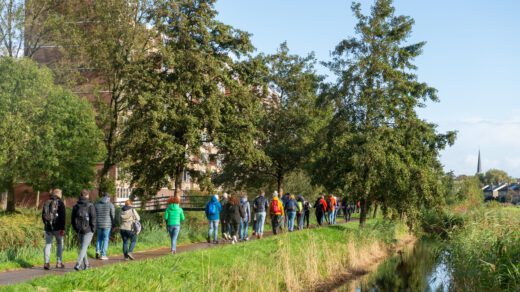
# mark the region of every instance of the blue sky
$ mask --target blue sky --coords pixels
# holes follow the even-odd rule
[[[438,89],[441,101],[419,110],[421,117],[437,124],[440,131],[458,130],[458,137],[455,145],[441,153],[441,160],[447,171],[452,170],[457,174],[475,174],[478,150],[481,149],[483,169],[498,168],[507,171],[511,176],[520,177],[520,94],[518,88],[520,84],[520,1],[514,0],[491,1],[487,0],[438,0],[432,1],[398,0],[394,2],[396,14],[412,16],[416,21],[410,42],[427,41],[424,53],[417,60],[419,79]],[[331,51],[340,40],[354,35],[353,29],[356,22],[350,10],[351,0],[219,0],[215,6],[219,13],[218,20],[251,33],[253,42],[259,52],[274,53],[281,42],[287,41],[291,51],[302,55],[314,51],[319,61],[329,60]],[[366,12],[374,1],[361,0],[361,4]],[[321,74],[331,74],[324,68],[318,68]]]

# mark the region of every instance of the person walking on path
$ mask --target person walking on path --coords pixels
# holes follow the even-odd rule
[[[306,224],[306,228],[309,228],[310,214],[311,209],[312,207],[309,201],[304,200],[303,206],[304,208],[304,220]]]
[[[110,198],[109,194],[105,192],[101,198],[95,205],[96,215],[97,236],[96,251],[96,259],[108,260],[107,253],[109,242],[110,237],[110,233],[112,229],[115,225],[115,209],[114,205],[110,202]]]
[[[96,211],[94,205],[89,200],[89,190],[82,190],[80,197],[76,205],[73,207],[71,217],[72,227],[78,235],[80,246],[79,255],[74,268],[77,272],[81,269],[86,270],[90,267],[89,265],[87,251],[96,229]]]
[[[282,224],[280,224],[280,228],[283,228],[288,227],[288,216],[287,212],[284,213],[284,216],[282,216]],[[281,201],[281,202],[284,207],[285,208],[286,204],[290,199],[290,193],[287,193],[281,197]],[[287,210],[284,209],[285,212],[286,211]],[[281,194],[279,195],[281,196]]]
[[[334,216],[335,216],[336,207],[337,203],[335,198],[332,194],[330,195],[329,195],[327,203],[327,209],[328,221],[330,225],[335,224]]]
[[[239,239],[242,241],[247,241],[249,240],[248,233],[249,222],[251,217],[250,202],[249,204],[248,198],[246,194],[245,194],[241,197],[240,202],[240,204],[244,212],[244,218],[241,220],[239,228]]]
[[[286,214],[288,231],[290,232],[294,231],[294,224],[298,207],[297,201],[295,199],[294,195],[290,195],[284,206],[285,214]]]
[[[317,222],[319,226],[322,226],[325,215],[327,208],[327,204],[324,198],[324,194],[317,199],[317,200],[315,204],[315,210],[316,214]]]
[[[275,236],[278,232],[279,225],[284,215],[284,209],[282,204],[278,197],[277,191],[273,194],[273,198],[270,204],[269,208],[271,219],[271,224],[273,233]]]
[[[205,209],[205,213],[207,218],[209,222],[209,228],[207,238],[207,242],[210,243],[213,236],[213,243],[218,244],[218,227],[220,218],[220,214],[222,210],[222,206],[218,200],[218,195],[214,194],[211,198],[207,204]]]
[[[240,223],[245,217],[245,213],[240,203],[238,196],[234,195],[229,199],[228,208],[229,220],[232,227],[231,239],[231,243],[234,244],[238,241],[237,238]]]
[[[181,199],[177,196],[173,196],[168,201],[169,205],[165,213],[165,220],[167,225],[167,229],[170,236],[171,242],[171,251],[172,255],[176,253],[176,244],[177,240],[180,230],[180,223],[185,220],[183,209],[179,205]]]
[[[297,198],[297,222],[298,230],[302,230],[304,225],[304,201],[305,201],[302,195],[300,193]]]
[[[62,193],[61,189],[54,189],[51,193],[50,199],[46,201],[42,210],[42,220],[44,224],[45,236],[44,259],[44,270],[50,270],[50,257],[52,246],[53,238],[56,238],[57,252],[57,259],[56,268],[62,269],[65,267],[62,261],[63,246],[64,240],[64,234],[66,218],[66,210],[64,202],[62,200]]]
[[[140,221],[140,217],[136,210],[133,208],[131,200],[126,200],[125,205],[121,210],[120,217],[121,226],[120,227],[120,231],[121,237],[123,241],[123,252],[125,260],[134,260],[133,253],[134,248],[136,244],[137,238],[137,234],[133,227],[136,221]]]
[[[227,193],[223,193],[223,197],[221,201],[220,202],[222,209],[220,216],[222,237],[227,240],[231,239],[230,238],[230,229],[228,217],[228,206],[229,201]]]
[[[267,198],[265,197],[265,193],[263,190],[258,197],[256,197],[253,203],[253,210],[255,214],[256,223],[255,226],[255,233],[257,237],[257,239],[261,239],[263,235],[264,231],[264,226],[266,217],[266,213],[269,207],[269,203]]]

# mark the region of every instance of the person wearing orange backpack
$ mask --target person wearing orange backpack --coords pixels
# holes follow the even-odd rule
[[[284,215],[284,211],[282,202],[279,200],[277,191],[273,194],[273,198],[271,202],[270,203],[269,208],[271,219],[271,224],[273,233],[275,236],[278,232],[278,230],[281,219]]]

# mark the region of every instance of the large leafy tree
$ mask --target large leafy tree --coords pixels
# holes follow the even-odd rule
[[[288,174],[302,168],[309,159],[312,147],[315,142],[315,134],[326,124],[327,112],[316,106],[317,98],[322,77],[317,74],[314,67],[316,61],[313,54],[303,57],[291,54],[286,43],[282,43],[276,54],[260,57],[265,65],[264,70],[259,70],[257,74],[264,74],[263,81],[269,89],[268,94],[263,99],[264,111],[256,125],[261,134],[254,139],[254,146],[261,151],[264,158],[252,162],[247,159],[241,158],[226,164],[219,180],[236,181],[249,186],[253,185],[257,187],[263,184],[274,183],[279,193],[283,193],[283,182]]]
[[[54,85],[51,70],[40,68],[32,60],[3,57],[0,61],[0,112],[0,124],[0,187],[8,191],[7,210],[15,211],[15,197],[14,188],[17,183],[30,183],[37,189],[47,189],[51,187],[64,187],[69,195],[78,188],[85,187],[95,178],[94,165],[101,152],[99,131],[96,127],[93,110],[86,102]]]
[[[358,21],[356,28],[357,37],[349,38],[340,42],[333,53],[333,60],[326,65],[338,76],[337,82],[328,89],[328,99],[334,107],[334,116],[328,127],[324,142],[317,151],[321,156],[314,163],[314,180],[324,184],[328,189],[346,191],[353,199],[361,201],[361,214],[360,223],[364,224],[369,203],[376,202],[381,205],[386,214],[392,213],[407,217],[410,224],[416,217],[421,206],[433,206],[443,197],[442,176],[442,167],[438,160],[438,152],[454,141],[455,133],[437,134],[435,126],[417,117],[416,108],[424,106],[425,100],[438,101],[436,90],[425,83],[418,81],[413,60],[421,54],[424,43],[409,44],[405,43],[411,33],[414,20],[409,17],[395,15],[391,0],[377,0],[369,15],[362,14],[360,3],[354,3],[352,9]]]
[[[194,155],[198,155],[202,145],[213,141],[216,130],[222,127],[222,114],[230,109],[230,102],[243,93],[238,68],[243,68],[232,57],[239,58],[252,50],[248,34],[215,20],[214,0],[186,1],[160,1],[152,18],[154,27],[162,37],[162,46],[158,45],[156,53],[150,55],[148,61],[137,64],[140,68],[132,81],[132,90],[128,97],[130,115],[123,133],[124,138],[123,142],[129,170],[133,181],[143,187],[148,194],[153,194],[170,180],[175,180],[175,195],[180,189],[183,171],[189,166]]]

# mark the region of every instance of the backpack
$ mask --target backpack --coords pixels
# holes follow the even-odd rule
[[[297,207],[294,201],[295,200],[289,200],[286,204],[287,211],[295,211],[295,207]]]
[[[91,205],[90,203],[88,204],[84,204],[80,205],[77,211],[77,215],[75,218],[75,224],[76,228],[79,233],[84,234],[90,231],[90,219],[89,210]]]
[[[281,209],[280,211],[278,200],[273,200],[271,203],[271,211],[274,213],[272,214],[281,213]]]
[[[297,202],[298,208],[298,213],[301,213],[303,210],[303,203],[300,201]]]
[[[43,208],[43,214],[44,224],[48,226],[52,226],[56,220],[58,216],[58,211],[59,201],[56,199],[51,199],[46,202]]]
[[[328,199],[330,200],[327,200],[327,208],[329,211],[333,211],[334,208],[332,199]]]
[[[133,223],[132,221],[131,230],[132,232],[137,235],[142,231],[142,226],[139,220],[134,219]],[[132,209],[133,214],[135,219],[135,213],[134,209]]]
[[[208,214],[211,215],[215,215],[217,212],[217,208],[215,203],[211,202],[208,205]]]

